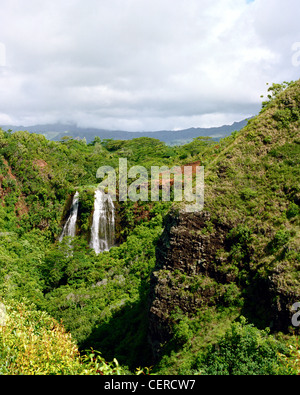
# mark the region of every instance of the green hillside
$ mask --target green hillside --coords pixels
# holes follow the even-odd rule
[[[198,158],[206,164],[205,181],[205,204],[203,214],[184,214],[184,206],[177,208],[165,219],[165,231],[158,248],[157,263],[155,270],[152,312],[150,326],[154,345],[159,342],[158,355],[164,355],[158,366],[159,372],[186,373],[190,372],[221,374],[254,373],[271,374],[251,360],[246,339],[253,336],[253,348],[257,338],[254,330],[270,330],[275,339],[288,339],[293,333],[298,343],[298,328],[291,326],[292,307],[300,298],[299,192],[300,166],[299,113],[300,81],[287,85],[275,85],[270,88],[270,96],[259,115],[249,122],[243,130],[222,141],[223,147],[219,153],[212,154],[213,147],[209,147]],[[162,327],[159,334],[156,327]],[[249,358],[249,365],[244,358]],[[242,355],[238,355],[239,347]],[[262,357],[257,355],[253,359]]]
[[[13,133],[0,130],[0,301],[6,308],[6,323],[0,321],[0,374],[96,374],[133,373],[139,366],[152,367],[152,373],[161,374],[299,374],[299,328],[291,326],[292,305],[300,300],[300,234],[299,229],[300,207],[300,80],[289,84],[273,85],[260,113],[248,122],[246,127],[217,143],[211,139],[198,137],[184,146],[168,147],[164,142],[147,137],[130,140],[114,140],[95,138],[91,143],[64,137],[61,141],[49,141],[44,136],[21,131]],[[98,255],[89,247],[89,232],[93,207],[93,195],[99,181],[96,176],[99,166],[112,166],[118,173],[119,158],[128,158],[128,166],[142,165],[148,170],[153,166],[168,166],[201,163],[205,168],[205,204],[203,213],[184,214],[184,203],[160,202],[116,202],[116,246]],[[66,220],[75,191],[80,191],[78,229],[71,248],[67,239],[59,243],[58,238]],[[89,357],[91,347],[102,354]],[[60,355],[59,344],[67,350],[66,355]],[[52,358],[50,362],[42,357],[44,353]],[[104,360],[113,361],[118,360],[106,366]],[[51,337],[57,339],[57,347]]]

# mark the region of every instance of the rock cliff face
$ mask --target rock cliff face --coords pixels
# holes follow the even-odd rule
[[[294,283],[287,277],[289,277],[287,268],[279,265],[268,278],[268,291],[270,295],[271,304],[270,308],[272,315],[272,322],[275,330],[280,331],[286,332],[291,325],[291,321],[293,313],[291,309],[293,304],[300,301],[300,288],[294,285]],[[300,273],[300,264],[298,264],[298,273]]]
[[[151,283],[151,296],[152,302],[150,310],[150,340],[155,357],[159,354],[161,345],[170,340],[172,333],[172,312],[178,308],[187,315],[193,314],[204,305],[213,305],[223,299],[225,292],[224,284],[234,280],[234,276],[223,275],[218,270],[218,265],[222,259],[217,257],[217,253],[225,247],[227,229],[215,224],[213,233],[206,232],[206,227],[210,222],[210,214],[206,212],[193,213],[173,212],[167,217],[163,234],[157,246],[157,270],[153,273]]]
[[[284,268],[273,270],[267,278],[261,278],[256,270],[252,271],[250,267],[243,264],[235,270],[228,260],[228,235],[230,228],[220,222],[211,221],[210,212],[189,213],[173,211],[166,219],[164,231],[158,243],[156,256],[157,260],[156,269],[152,275],[150,297],[151,302],[149,316],[149,340],[152,347],[154,357],[158,358],[164,345],[172,338],[174,319],[172,314],[179,308],[185,316],[192,317],[203,307],[218,306],[228,306],[234,297],[238,300],[237,306],[242,299],[243,301],[240,306],[241,312],[256,324],[260,322],[274,330],[286,331],[291,324],[291,305],[300,299],[300,290],[283,286],[286,276],[286,272]],[[242,269],[247,273],[243,281],[238,273]]]

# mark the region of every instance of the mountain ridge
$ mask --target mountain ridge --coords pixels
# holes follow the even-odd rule
[[[72,137],[78,139],[86,138],[87,143],[92,142],[97,137],[104,139],[128,140],[141,137],[145,137],[156,138],[166,143],[173,144],[181,144],[189,142],[194,138],[201,136],[214,138],[218,140],[224,137],[229,136],[232,132],[241,130],[247,123],[249,119],[243,119],[245,120],[235,122],[230,125],[224,125],[216,127],[205,128],[195,127],[173,131],[174,130],[147,131],[129,132],[131,131],[101,129],[95,128],[85,128],[75,125],[56,123],[58,124],[53,124],[35,125],[26,127],[22,126],[6,125],[1,126],[3,130],[11,130],[14,132],[22,130],[26,130],[31,133],[36,133],[43,134],[47,139],[57,141],[65,137]]]

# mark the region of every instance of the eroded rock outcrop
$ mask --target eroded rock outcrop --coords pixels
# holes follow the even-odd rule
[[[218,257],[218,252],[225,247],[227,229],[217,224],[213,224],[213,231],[207,232],[207,226],[212,226],[209,212],[190,213],[180,212],[173,212],[166,218],[164,231],[157,247],[157,270],[153,273],[151,281],[151,299],[149,336],[155,357],[159,354],[161,345],[170,340],[172,333],[172,313],[178,308],[185,314],[195,314],[199,308],[205,305],[213,305],[222,299],[226,291],[224,284],[234,280],[222,275],[218,271],[218,267],[221,263],[222,258]]]
[[[173,337],[174,313],[178,308],[186,316],[191,317],[195,315],[204,307],[209,308],[213,306],[228,306],[229,297],[232,303],[233,288],[237,299],[242,300],[240,312],[256,324],[260,323],[274,330],[287,331],[291,323],[291,305],[300,299],[300,290],[294,287],[289,287],[286,281],[288,275],[287,268],[281,267],[271,271],[268,277],[261,277],[256,268],[241,262],[240,267],[233,267],[230,260],[228,235],[231,229],[221,221],[217,222],[211,220],[210,212],[189,213],[172,211],[166,219],[164,231],[158,243],[156,253],[157,263],[151,279],[149,323],[149,339],[155,358],[159,357],[164,345]],[[239,276],[241,269],[244,274]]]

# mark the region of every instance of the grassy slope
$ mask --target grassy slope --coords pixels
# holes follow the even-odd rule
[[[260,268],[265,274],[279,266],[283,266],[282,276],[285,286],[295,290],[299,290],[299,248],[300,244],[299,217],[300,189],[299,183],[300,175],[300,113],[299,109],[300,101],[300,81],[298,81],[269,103],[269,105],[240,132],[237,137],[215,160],[210,163],[206,172],[206,194],[205,209],[211,212],[215,218],[218,218],[234,227],[242,224],[250,228],[252,232],[251,242],[252,254],[250,266]]]
[[[238,285],[241,290],[240,298],[243,308],[224,311],[218,306],[200,311],[198,315],[188,319],[181,317],[181,322],[185,322],[185,328],[182,323],[174,329],[175,337],[182,332],[182,337],[193,338],[182,345],[179,351],[175,349],[164,356],[157,368],[158,372],[175,374],[192,372],[197,367],[196,356],[210,343],[215,343],[218,337],[230,327],[230,323],[242,312],[253,322],[261,328],[271,325],[274,329],[288,326],[291,314],[290,309],[292,304],[300,300],[300,245],[299,240],[300,168],[299,164],[300,156],[300,81],[297,81],[267,104],[258,116],[251,120],[243,130],[220,142],[222,146],[220,152],[216,152],[216,147],[209,147],[199,158],[205,165],[205,210],[211,213],[211,224],[206,227],[209,232],[216,232],[214,224],[221,224],[233,230],[228,235],[228,248],[218,252],[224,267],[217,266],[217,270],[238,272]],[[169,273],[169,279],[175,274]]]

